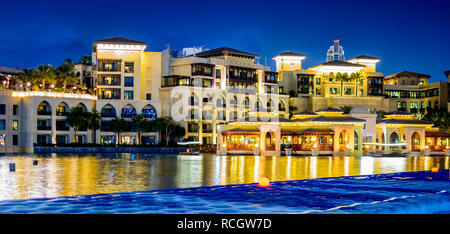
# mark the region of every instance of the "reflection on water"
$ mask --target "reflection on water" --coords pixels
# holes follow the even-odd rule
[[[0,200],[21,199],[41,197],[70,196],[84,194],[111,193],[116,192],[192,187],[231,184],[253,183],[258,181],[260,177],[266,177],[273,181],[294,180],[323,177],[330,177],[412,171],[430,170],[433,166],[437,165],[441,168],[449,169],[449,157],[345,157],[297,157],[291,156],[273,157],[251,156],[201,156],[126,154],[96,155],[86,155],[80,156],[51,154],[53,155],[0,156]],[[9,172],[9,163],[16,163],[16,172]],[[33,160],[38,160],[39,164],[33,167]]]

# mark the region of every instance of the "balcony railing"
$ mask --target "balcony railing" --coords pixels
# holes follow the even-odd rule
[[[64,112],[56,112],[56,115],[59,116],[68,116],[70,113],[66,111]]]
[[[51,130],[51,126],[37,126],[37,130]]]
[[[37,113],[39,115],[51,115],[51,111],[43,110],[38,110]]]
[[[119,86],[121,85],[121,81],[120,79],[117,79],[109,81],[103,80],[99,80],[98,85],[105,86]]]
[[[213,76],[212,72],[198,71],[193,71],[192,74],[192,76],[204,76],[213,77]]]
[[[70,129],[70,127],[68,126],[57,126],[56,129],[58,131],[69,131]]]

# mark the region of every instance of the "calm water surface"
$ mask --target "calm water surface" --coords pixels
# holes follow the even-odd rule
[[[134,154],[96,154],[82,155],[52,154],[50,155],[6,155],[0,156],[0,200],[22,199],[44,197],[69,196],[85,194],[91,194],[160,189],[193,187],[232,184],[253,183],[258,181],[260,177],[267,177],[272,181],[295,180],[324,177],[330,177],[399,172],[429,170],[436,165],[443,169],[449,169],[450,157],[328,157],[324,156],[310,157],[283,156],[279,157],[245,156],[213,156],[209,155],[201,156]],[[16,172],[9,172],[9,163],[16,163]],[[38,165],[33,165],[33,160],[38,160]]]

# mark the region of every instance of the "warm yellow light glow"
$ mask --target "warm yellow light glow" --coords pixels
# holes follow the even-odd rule
[[[259,183],[258,181],[259,186],[264,187],[270,186],[270,180],[268,178],[264,177],[262,177],[261,179],[260,177]]]
[[[33,91],[16,91],[12,92],[12,97],[20,97],[18,98],[25,97],[37,96],[40,97],[47,97],[66,98],[75,98],[82,99],[97,100],[97,97],[92,95],[86,94],[65,93],[55,92],[34,91]]]

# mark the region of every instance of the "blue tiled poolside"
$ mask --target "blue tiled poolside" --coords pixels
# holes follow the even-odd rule
[[[160,214],[183,213],[243,213],[247,214],[270,213],[297,213],[306,214],[337,213],[341,214],[414,213],[450,213],[450,193],[449,170],[442,170],[436,174],[429,171],[392,173],[388,174],[369,175],[273,182],[270,187],[260,187],[255,184],[244,184],[146,191],[74,196],[70,197],[42,198],[35,199],[0,201],[0,213],[105,213],[156,213]]]

